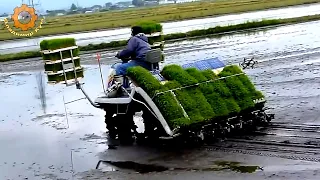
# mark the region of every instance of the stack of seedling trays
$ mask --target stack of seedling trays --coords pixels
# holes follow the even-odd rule
[[[74,38],[64,38],[62,39],[58,39],[44,40],[40,43],[40,47],[43,59],[45,64],[44,68],[48,78],[48,83],[57,83],[64,82],[68,84],[68,82],[74,79],[83,77],[83,67],[81,67],[80,63],[79,50]]]
[[[162,53],[164,49],[164,38],[162,30],[163,29],[161,24],[151,21],[144,21],[136,23],[136,25],[141,26],[143,30],[143,33],[148,37],[148,41],[151,46],[152,49],[161,49]],[[164,60],[164,55],[162,55],[162,63]]]
[[[190,127],[195,125],[210,123],[217,123],[242,114],[250,113],[260,107],[258,106],[264,106],[264,96],[260,91],[256,89],[254,85],[246,74],[237,65],[227,66],[217,72],[210,70],[200,70],[196,68],[184,68],[180,65],[165,65],[160,73],[164,78],[166,82],[162,82],[157,79],[148,71],[140,67],[133,67],[128,69],[128,75],[136,85],[144,89],[153,100],[172,129],[184,127]],[[262,103],[256,103],[261,100]]]

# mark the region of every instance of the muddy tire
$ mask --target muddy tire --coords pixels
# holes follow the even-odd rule
[[[105,118],[106,128],[108,130],[107,134],[108,133],[109,138],[114,139],[116,139],[118,134],[117,127],[117,119],[114,117],[112,116],[115,114],[107,111],[106,112]]]
[[[143,109],[143,114],[142,116],[145,128],[145,132],[140,134],[137,137],[137,142],[139,145],[150,144],[157,144],[159,141],[159,137],[163,135],[163,130],[162,126],[159,122],[150,111],[146,108]]]
[[[118,114],[116,117],[116,119],[119,125],[118,126],[118,138],[121,144],[126,145],[131,145],[134,141],[134,137],[133,139],[134,134],[133,132],[134,126],[133,115],[130,113],[126,114]]]

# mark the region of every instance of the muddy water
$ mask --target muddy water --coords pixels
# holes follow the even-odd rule
[[[140,179],[150,177],[134,175],[131,170],[126,174],[117,174],[116,168],[105,164],[97,171],[92,171],[100,159],[107,161],[125,161],[140,162],[141,164],[156,163],[169,168],[204,169],[209,168],[217,161],[235,161],[242,162],[249,167],[263,167],[265,172],[257,171],[253,176],[234,174],[223,174],[217,175],[222,179],[240,177],[244,179],[277,178],[289,177],[295,179],[302,177],[306,179],[315,179],[319,174],[319,165],[320,155],[317,150],[318,127],[314,127],[313,133],[301,132],[299,127],[294,131],[289,131],[287,127],[283,129],[273,129],[270,136],[256,138],[256,140],[272,142],[291,141],[295,143],[316,145],[316,149],[290,148],[277,145],[270,147],[266,145],[257,145],[250,143],[224,143],[220,146],[227,146],[238,150],[228,152],[225,147],[200,151],[187,151],[169,152],[157,149],[149,149],[137,147],[123,147],[116,150],[108,150],[104,131],[103,112],[94,108],[85,100],[67,105],[68,116],[66,118],[63,102],[63,94],[66,102],[83,97],[80,91],[71,86],[67,88],[62,85],[46,85],[46,110],[41,104],[36,76],[43,67],[41,63],[33,63],[25,62],[0,66],[5,73],[0,74],[0,97],[1,101],[0,126],[0,179],[41,179],[45,177],[52,179],[62,178],[71,179],[74,169],[74,175],[80,179],[88,179],[102,177],[114,177],[114,179],[127,179],[131,176]],[[167,45],[165,50],[167,59],[166,64],[175,63],[180,64],[196,60],[218,56],[222,57],[227,63],[239,63],[244,56],[255,56],[259,63],[252,69],[246,70],[259,89],[263,91],[267,97],[269,106],[276,115],[275,121],[280,123],[316,125],[320,124],[319,114],[320,92],[319,85],[320,55],[320,36],[317,30],[320,25],[319,21],[283,27],[263,32],[225,36],[218,39],[204,39],[179,42]],[[84,81],[86,90],[90,96],[94,97],[102,90],[96,63],[93,55],[87,55],[82,59],[86,69]],[[169,176],[155,175],[159,180],[165,177],[178,177],[185,179],[204,177],[217,177],[216,173],[205,172],[200,174],[189,172],[190,176],[177,176],[173,174]],[[103,57],[104,64],[109,64],[112,52],[106,52]],[[108,65],[104,65],[103,73],[108,73]]]
[[[45,176],[52,178],[56,176],[61,178],[70,179],[73,170],[75,173],[94,168],[99,159],[95,154],[108,148],[104,135],[105,127],[103,122],[104,114],[103,112],[90,106],[86,100],[80,101],[66,105],[67,117],[65,115],[64,102],[75,100],[83,97],[80,91],[74,87],[66,88],[63,86],[45,84],[46,102],[46,108],[41,103],[36,77],[38,72],[29,71],[11,75],[1,74],[0,79],[1,85],[0,92],[1,96],[0,133],[0,140],[1,144],[0,153],[0,179],[21,179],[25,178],[34,179],[40,179]],[[97,95],[96,88],[100,89],[98,80],[92,77],[97,75],[94,69],[89,67],[85,69],[87,75],[85,80],[87,92],[93,97]]]
[[[197,29],[202,29],[207,28],[214,27],[218,25],[222,26],[226,25],[243,23],[249,21],[267,19],[290,18],[311,15],[320,14],[320,4],[313,4],[311,5],[304,5],[292,7],[283,8],[252,12],[219,16],[220,17],[205,18],[201,19],[187,20],[177,22],[163,23],[163,29],[164,34],[167,34],[181,32],[185,32]],[[34,38],[23,40],[9,41],[5,41],[0,43],[0,54],[34,50],[39,49],[39,44],[43,39],[54,38],[74,37],[77,41],[77,44],[83,46],[83,45],[114,41],[115,40],[121,40],[128,39],[130,34],[130,28],[120,28],[122,29],[100,31],[96,32],[76,33],[65,35],[57,35],[45,38],[44,37],[38,38]]]

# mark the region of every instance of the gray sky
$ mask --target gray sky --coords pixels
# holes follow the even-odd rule
[[[85,7],[87,6],[91,6],[96,4],[98,5],[102,5],[108,2],[112,2],[115,3],[121,1],[127,1],[127,0],[34,0],[34,3],[37,3],[39,1],[41,2],[42,9],[45,10],[52,9],[67,8],[71,7],[72,2],[73,3],[77,4],[78,1],[79,6]],[[22,0],[0,0],[0,14],[5,13],[12,13],[14,8],[17,6],[20,6],[22,2]],[[28,2],[28,0],[24,0],[24,2]]]

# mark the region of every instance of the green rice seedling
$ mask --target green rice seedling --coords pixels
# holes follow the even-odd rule
[[[246,110],[251,107],[254,107],[254,103],[252,99],[252,97],[250,93],[242,83],[237,77],[238,76],[232,76],[233,77],[229,77],[223,80],[226,84],[228,88],[229,88],[241,110],[242,111]],[[224,71],[223,71],[219,74],[222,78],[223,77],[231,76],[232,74],[232,73]]]
[[[215,93],[213,86],[210,84],[204,84],[200,85],[201,92],[203,93],[206,98],[206,99],[211,106],[214,112],[215,116],[215,118],[224,117],[222,116],[227,116],[229,113],[229,111],[226,104],[225,99],[220,96],[216,91]]]
[[[218,76],[211,70],[205,70],[201,71],[201,72],[206,78],[211,80],[214,79],[218,78]]]
[[[174,34],[170,34],[164,35],[164,40],[170,40],[177,39],[186,38],[187,36],[187,34],[185,33],[172,33]]]
[[[229,111],[228,107],[226,103],[226,98],[228,95],[228,90],[227,88],[223,89],[220,85],[220,89],[218,85],[216,84],[221,85],[220,81],[216,80],[213,84],[212,82],[205,83],[200,85],[200,89],[203,94],[208,102],[211,106],[214,112],[216,118],[228,116],[230,112],[233,112],[234,110]],[[194,68],[189,68],[185,70],[191,75],[191,76],[196,78],[199,82],[205,82],[211,80],[216,77],[212,70],[208,70],[200,71]],[[229,92],[229,96],[231,95]]]
[[[150,43],[151,45],[157,42],[162,42],[164,39],[162,35],[157,36],[149,37],[148,38],[149,45]]]
[[[248,96],[250,94],[246,88],[239,79],[235,76],[232,76],[233,74],[228,72],[222,72],[219,74],[222,78],[223,77],[231,76],[233,77],[229,77],[223,80],[226,84],[229,89],[234,96],[235,99],[237,99],[241,97]]]
[[[225,103],[229,112],[231,116],[234,115],[239,114],[237,113],[241,112],[241,107],[237,104],[236,100],[232,97],[227,98],[225,99]]]
[[[239,107],[240,107],[241,111],[245,111],[249,109],[254,107],[255,105],[251,97],[249,96],[243,96],[245,97],[241,97],[237,99]]]
[[[156,104],[163,116],[166,120],[168,123],[170,127],[175,128],[179,126],[185,126],[190,124],[190,120],[188,118],[184,117],[183,111],[179,104],[177,102],[174,97],[170,92],[166,92],[166,93],[158,95],[153,99],[155,104]]]
[[[51,64],[45,64],[45,71],[50,71],[55,72],[59,71],[63,69],[62,66],[62,64],[60,63],[55,63]],[[80,67],[80,59],[75,59],[74,61],[75,67]],[[66,64],[72,63],[72,61],[70,60],[63,63]]]
[[[202,90],[208,91],[210,91],[205,93],[209,94],[213,94],[212,97],[206,97],[211,106],[214,110],[218,117],[220,115],[226,114],[225,106],[227,107],[228,113],[232,114],[236,114],[240,112],[241,110],[236,101],[233,97],[232,94],[229,89],[224,82],[224,81],[216,79],[219,77],[211,70],[204,70],[199,72],[208,79],[207,80],[207,81],[211,80],[215,80],[216,81],[208,82],[211,86],[206,86],[206,88]],[[217,96],[222,99],[217,99],[217,101],[221,102],[220,108],[215,110],[215,106],[211,103],[217,103],[212,101],[210,98],[214,97],[213,98],[217,97]],[[197,75],[193,74],[194,78],[195,77]]]
[[[211,84],[213,85],[213,89],[215,93],[216,92],[222,97],[227,98],[232,96],[232,93],[223,80],[215,80],[217,81],[213,81]]]
[[[54,50],[68,47],[75,46],[76,46],[76,43],[74,38],[60,38],[58,39],[44,40],[40,42],[40,49],[43,50]]]
[[[43,50],[53,50],[65,48],[73,46],[76,46],[76,43],[74,38],[60,38],[62,39],[57,39],[45,40],[41,41],[40,45],[40,49]],[[44,54],[42,54],[43,60],[53,60],[51,61],[61,60],[61,57],[60,52],[56,52],[58,53]],[[62,59],[71,58],[71,54],[70,50],[66,50],[68,51],[62,51]],[[73,57],[75,57],[79,55],[79,49],[73,49],[72,52]],[[61,70],[60,68],[59,70]]]
[[[252,82],[247,75],[240,73],[244,73],[240,68],[240,67],[236,65],[231,65],[233,66],[228,66],[223,69],[224,72],[229,72],[233,74],[242,74],[238,76],[236,76],[242,83],[248,91],[253,100],[256,99],[264,98],[263,94],[255,88],[254,84]]]
[[[58,53],[44,54],[42,56],[44,61],[45,60],[50,60],[52,61],[61,60],[61,57],[60,52],[56,52]],[[66,51],[63,51],[62,54],[62,59],[64,59],[71,58],[71,54],[70,50]],[[73,49],[72,52],[73,57],[79,56],[79,49]]]
[[[198,108],[197,109],[197,104],[195,100],[186,89],[182,89],[180,90],[176,90],[172,92],[175,93],[175,94],[178,100],[181,104],[187,114],[192,122],[199,122],[204,121],[204,117],[201,114]],[[173,80],[168,82],[164,85],[168,89],[173,89],[181,87],[181,86],[177,81]]]
[[[200,109],[199,110],[201,114],[204,118],[204,120],[210,120],[215,117],[215,114],[210,104],[207,100],[205,96],[201,91],[199,88],[188,88],[189,93],[188,93],[191,98],[194,99],[196,106],[194,108]]]
[[[168,65],[163,68],[161,72],[161,73],[165,79],[170,80],[175,80],[177,81],[183,86],[193,85],[197,83],[198,81],[194,78],[190,76],[187,72],[183,70],[181,66],[173,64],[174,65]]]
[[[127,73],[127,75],[143,89],[145,90],[147,94],[148,94],[152,97],[154,95],[158,92],[165,88],[163,88],[161,83],[154,77],[152,75],[149,71],[142,67],[138,66],[136,67],[128,68]]]
[[[60,82],[65,80],[64,74],[60,74],[62,73],[58,74],[48,74],[48,81],[55,82]],[[73,79],[75,78],[74,71],[70,71],[66,72],[67,79]],[[77,69],[76,74],[78,78],[80,77],[84,77],[84,75],[83,68],[78,70]]]
[[[178,82],[183,86],[187,86],[194,85],[198,83],[197,79],[188,74],[188,72],[184,70],[181,66],[177,65],[166,65],[168,66],[164,67],[161,73],[164,77],[165,79],[170,80],[174,80]],[[214,117],[214,113],[212,108],[201,91],[197,86],[193,86],[193,87],[186,88],[188,92],[189,96],[190,96],[194,99],[195,103],[195,104],[194,108],[198,108],[200,110],[201,114],[205,119],[206,120],[208,120]],[[187,97],[182,97],[185,98],[189,98]]]
[[[223,98],[228,109],[229,113],[239,113],[241,110],[234,97],[232,93],[223,80],[217,80],[212,83],[213,89],[213,91],[219,94],[221,98]]]
[[[174,95],[170,92],[166,92],[156,96],[153,100],[171,127],[173,127],[182,126],[190,123],[188,118],[184,117],[183,110],[175,99]],[[154,77],[152,75],[149,71],[144,68],[143,68],[139,66],[135,67],[132,67],[127,69],[127,75],[136,83],[142,88],[143,88],[150,97],[152,97],[158,92],[163,92],[168,90],[168,88],[164,86]]]
[[[204,82],[209,80],[211,78],[208,78],[200,71],[195,68],[188,68],[184,70],[189,74],[189,75],[193,77],[199,82]]]
[[[136,25],[141,26],[142,28],[143,33],[147,34],[151,34],[157,32],[162,32],[162,30],[163,28],[161,24],[154,21],[140,21],[133,24]]]

